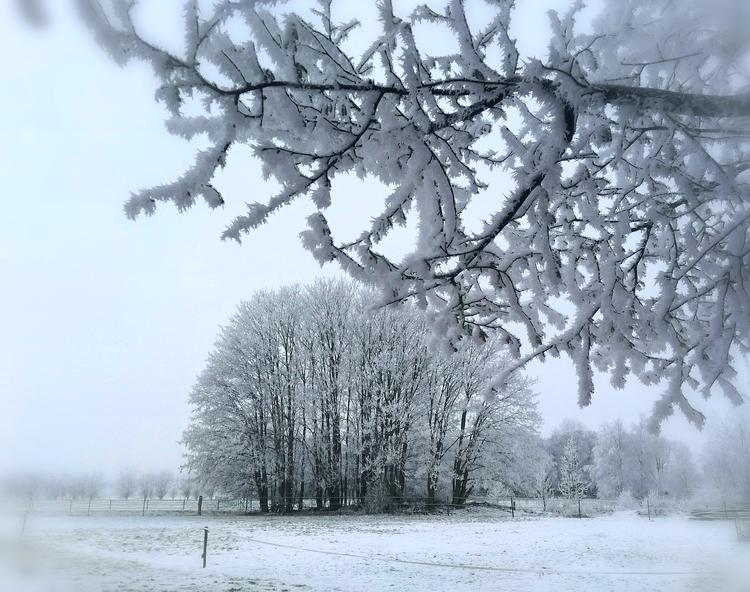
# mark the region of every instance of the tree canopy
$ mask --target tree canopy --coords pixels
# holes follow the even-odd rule
[[[746,3],[660,0],[607,0],[594,22],[579,22],[583,4],[577,1],[567,13],[550,12],[551,34],[546,55],[522,59],[513,36],[514,3],[510,0],[431,2],[406,14],[397,2],[380,0],[378,24],[355,34],[369,36],[368,50],[354,54],[348,42],[359,23],[336,21],[336,1],[323,0],[311,7],[272,0],[184,2],[184,52],[169,51],[140,32],[134,18],[137,2],[80,0],[97,38],[120,65],[134,59],[150,62],[161,84],[156,98],[169,109],[168,130],[189,139],[204,134],[210,144],[196,154],[195,164],[177,180],[135,193],[125,206],[129,217],[153,213],[159,202],[172,202],[183,211],[201,198],[214,208],[225,201],[211,181],[234,145],[247,145],[282,190],[262,203],[254,203],[225,230],[224,237],[238,240],[295,199],[309,198],[316,207],[301,240],[320,262],[336,261],[351,275],[381,289],[383,304],[412,299],[432,311],[436,327],[454,344],[468,336],[497,335],[517,359],[496,381],[534,358],[569,354],[578,368],[580,405],[591,401],[594,369],[609,373],[613,386],[622,387],[631,373],[648,385],[665,381],[668,387],[653,409],[656,423],[678,408],[698,426],[704,418],[689,400],[689,388],[708,397],[717,386],[735,403],[740,403],[731,356],[747,351],[750,316],[750,236],[750,98]],[[353,174],[388,185],[381,210],[352,242],[341,242],[332,233],[326,215],[338,179]],[[413,217],[419,230],[412,251],[396,260],[383,253],[382,240]],[[425,34],[441,36],[440,52],[424,50]]]

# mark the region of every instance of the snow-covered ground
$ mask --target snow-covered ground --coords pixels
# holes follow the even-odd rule
[[[0,551],[0,590],[18,592],[160,591],[245,592],[274,590],[357,591],[382,590],[415,591],[605,591],[750,590],[750,572],[740,573],[750,562],[750,547],[737,542],[733,522],[696,522],[684,517],[660,518],[652,522],[628,512],[582,520],[551,517],[510,518],[489,510],[473,510],[446,516],[332,516],[328,515],[220,517],[74,517],[30,516],[21,540],[19,518],[3,520]],[[200,568],[204,525],[209,528],[208,568]]]

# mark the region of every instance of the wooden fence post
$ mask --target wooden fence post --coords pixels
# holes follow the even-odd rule
[[[581,500],[582,499],[578,498],[578,517],[579,519],[582,518],[581,504]]]
[[[203,543],[202,566],[204,568],[206,567],[207,555],[207,551],[208,531],[208,527],[204,527],[204,539]]]
[[[203,497],[201,494],[198,499],[198,516],[201,516],[202,514],[202,507],[203,501]]]
[[[142,516],[145,516],[146,506],[146,499],[144,496],[142,507]]]
[[[510,501],[511,515],[513,519],[515,516],[515,501],[513,496],[511,496]]]
[[[648,516],[648,520],[651,521],[651,515],[650,506],[650,502],[648,498],[647,499],[647,506]]]

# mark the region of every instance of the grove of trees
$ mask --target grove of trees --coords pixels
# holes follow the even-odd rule
[[[627,491],[638,499],[653,495],[683,500],[695,493],[701,486],[700,477],[689,450],[685,444],[652,433],[643,419],[629,430],[618,420],[604,425],[599,430],[593,452],[593,474],[600,497],[615,498]]]
[[[711,427],[708,443],[702,457],[701,462],[706,482],[716,491],[723,502],[733,504],[750,504],[750,412],[744,409],[739,412],[735,412],[722,423]]]
[[[461,507],[467,499],[494,501],[510,496],[540,498],[545,509],[550,498],[651,499],[652,503],[691,500],[697,504],[740,506],[750,503],[750,416],[737,412],[711,430],[697,466],[687,445],[649,432],[645,418],[628,427],[619,420],[602,424],[596,432],[567,419],[543,438],[537,430],[536,405],[529,384],[518,383],[519,392],[500,394],[493,410],[474,396],[488,349],[482,348],[450,358],[438,352],[431,362],[424,362],[426,334],[412,333],[416,364],[424,363],[424,379],[410,391],[412,404],[393,403],[408,421],[397,423],[383,406],[394,399],[381,390],[396,376],[379,377],[385,348],[396,344],[382,326],[371,325],[366,331],[384,341],[368,358],[368,381],[355,365],[362,362],[360,346],[350,344],[342,355],[342,382],[356,377],[373,389],[369,411],[372,422],[361,416],[362,391],[341,386],[338,421],[342,446],[336,467],[329,464],[335,439],[326,426],[327,391],[308,373],[307,389],[292,388],[294,423],[292,508],[301,508],[301,497],[327,508],[350,504],[377,511],[402,500],[427,506],[447,502]],[[102,473],[52,474],[29,472],[0,476],[0,493],[25,500],[87,500],[101,498],[132,500],[137,508],[142,500],[216,498],[243,500],[269,495],[264,510],[288,511],[286,488],[286,420],[277,418],[285,432],[276,437],[275,405],[288,402],[271,391],[244,399],[253,383],[240,383],[236,372],[222,365],[222,383],[214,382],[209,395],[207,373],[217,382],[218,361],[226,352],[228,333],[236,337],[247,329],[241,311],[249,306],[257,312],[261,295],[255,295],[223,331],[209,364],[194,389],[195,419],[186,436],[190,464],[179,475],[168,470],[146,471],[127,466],[109,480]],[[362,294],[347,284],[319,284],[313,287],[288,289],[262,294],[268,306],[279,297],[295,295],[296,306],[306,311],[309,298],[339,292],[352,307],[347,314],[364,315]],[[381,320],[415,321],[411,308],[395,312],[389,308]],[[405,434],[397,434],[401,447],[388,442],[388,430],[408,423]],[[256,419],[250,413],[266,417],[265,442],[258,442]],[[295,339],[309,338],[312,326],[303,322]],[[340,478],[341,495],[337,505],[332,480]],[[317,357],[303,362],[328,373]],[[202,435],[211,432],[213,450],[203,446]],[[264,474],[268,492],[259,491],[256,478]],[[235,350],[236,357],[251,353],[250,349]],[[244,337],[244,349],[258,337]],[[215,396],[209,409],[203,397]],[[329,476],[339,466],[342,474]],[[262,399],[270,408],[257,407]]]
[[[240,497],[257,496],[262,510],[289,511],[314,498],[317,507],[335,509],[350,503],[378,509],[416,495],[430,504],[445,500],[460,506],[477,487],[486,487],[488,482],[513,481],[514,446],[518,439],[533,434],[538,420],[534,395],[528,380],[519,373],[501,389],[491,388],[493,378],[507,363],[497,342],[463,342],[451,356],[439,349],[421,312],[408,305],[368,310],[373,294],[346,282],[319,282],[312,285],[260,292],[241,304],[222,332],[192,393],[193,420],[185,435],[190,470],[226,493]]]

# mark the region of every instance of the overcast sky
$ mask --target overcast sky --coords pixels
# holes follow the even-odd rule
[[[218,240],[223,227],[250,201],[263,201],[272,189],[260,180],[257,166],[244,153],[234,153],[220,182],[229,205],[214,213],[200,205],[184,215],[165,205],[151,218],[130,222],[121,211],[130,191],[173,179],[190,161],[193,149],[164,130],[162,108],[154,102],[155,80],[145,65],[134,65],[122,70],[113,65],[71,15],[59,14],[50,29],[39,31],[21,23],[5,1],[0,8],[0,53],[3,57],[0,148],[0,333],[0,469],[99,470],[112,473],[125,464],[146,469],[175,468],[181,463],[180,436],[190,417],[186,398],[218,331],[238,303],[255,290],[339,274],[335,267],[319,268],[297,239],[310,207],[301,203],[284,211],[240,245]],[[633,383],[624,391],[614,391],[603,378],[590,408],[577,409],[575,377],[569,360],[529,366],[529,372],[537,378],[545,434],[564,418],[578,419],[592,427],[619,416],[629,423],[648,413],[658,392]],[[366,184],[340,189],[348,194],[332,218],[338,225],[352,228],[372,213],[379,187]],[[543,7],[566,4],[564,0],[520,3],[534,10],[522,13],[516,34],[527,52],[542,51],[546,28]],[[701,437],[679,417],[667,421],[665,433],[697,445]],[[725,412],[726,406],[717,396],[707,410],[713,415]],[[169,35],[168,18],[150,23]]]

